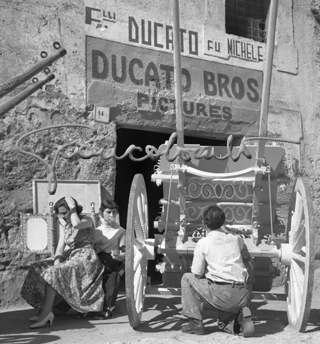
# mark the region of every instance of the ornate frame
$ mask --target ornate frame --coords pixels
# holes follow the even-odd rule
[[[54,246],[55,238],[55,232],[56,222],[55,215],[50,213],[44,214],[34,214],[20,213],[21,223],[21,229],[22,229],[21,233],[23,249],[26,252],[32,252],[40,254],[49,254],[53,256],[55,248]],[[32,219],[43,219],[47,224],[47,244],[44,250],[34,250],[30,249],[27,245],[27,222]]]

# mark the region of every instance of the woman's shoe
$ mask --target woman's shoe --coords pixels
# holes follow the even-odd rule
[[[48,322],[49,322],[49,326],[52,326],[52,323],[54,319],[54,315],[51,311],[43,320],[32,325],[30,325],[30,328],[34,329],[44,327],[47,323]]]
[[[96,314],[95,312],[94,319],[97,320],[104,320],[105,318],[104,312],[97,312]]]
[[[107,310],[105,314],[106,319],[107,318],[111,318],[113,314],[113,309],[111,310]]]
[[[78,319],[83,319],[87,317],[89,313],[90,312],[81,313],[79,312],[77,316]]]
[[[106,311],[104,315],[104,312],[99,312],[95,314],[94,319],[97,320],[104,320],[108,319],[112,317],[112,311]]]
[[[32,322],[36,322],[39,318],[39,316],[37,315],[34,316],[29,318],[29,321]]]

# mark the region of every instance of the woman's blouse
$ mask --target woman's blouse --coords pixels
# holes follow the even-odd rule
[[[126,230],[119,225],[117,223],[115,227],[111,227],[111,226],[104,222],[104,223],[95,229],[94,234],[94,238],[95,244],[99,246],[101,250],[107,253],[111,253],[112,250],[118,250],[119,248],[119,244],[121,237],[125,231]]]

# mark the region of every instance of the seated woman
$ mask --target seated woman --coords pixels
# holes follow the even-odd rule
[[[121,262],[123,262],[125,258],[125,254],[121,248],[121,247],[125,247],[125,229],[120,226],[116,221],[116,218],[118,214],[118,207],[117,203],[111,200],[107,200],[101,204],[100,211],[100,215],[101,225],[95,230],[94,239],[99,252],[98,255],[105,268],[103,279],[103,287],[105,294],[104,309],[105,315],[103,312],[95,315],[95,319],[105,319],[111,317],[114,310],[120,282],[120,272],[123,265]]]
[[[52,309],[57,294],[61,297],[74,309],[81,313],[86,313],[90,311],[98,312],[103,309],[104,295],[102,287],[103,266],[100,261],[94,250],[94,227],[92,219],[88,216],[80,215],[82,211],[82,206],[78,205],[77,201],[70,196],[66,196],[57,201],[54,207],[55,214],[58,214],[60,223],[62,227],[54,259],[45,260],[32,264],[27,275],[21,291],[21,295],[30,305],[39,310],[38,315],[28,319],[37,322],[29,327],[32,328],[39,328],[45,326],[47,321],[51,327],[54,317]],[[70,249],[64,250],[67,244]]]

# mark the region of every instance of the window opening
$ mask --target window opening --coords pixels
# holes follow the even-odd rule
[[[248,38],[252,39],[259,42],[266,42],[266,23],[270,0],[226,0],[226,6],[225,10],[226,16],[226,33]]]

